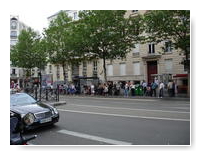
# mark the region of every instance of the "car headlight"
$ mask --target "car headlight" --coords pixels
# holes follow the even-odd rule
[[[55,113],[57,116],[58,112],[56,108],[53,108],[54,113]]]
[[[34,115],[31,113],[27,113],[23,118],[24,122],[26,125],[30,125],[34,123],[35,119]]]

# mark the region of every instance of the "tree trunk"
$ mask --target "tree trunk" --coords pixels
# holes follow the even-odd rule
[[[67,80],[66,82],[66,75],[65,68],[65,64],[62,64],[63,70],[64,83],[66,84]]]
[[[107,78],[106,67],[106,61],[104,56],[103,58],[103,64],[104,74],[104,78],[105,82],[107,82]]]

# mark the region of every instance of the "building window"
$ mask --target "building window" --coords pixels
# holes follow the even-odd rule
[[[133,50],[133,56],[139,56],[139,44],[135,44]]]
[[[107,75],[109,76],[113,76],[113,65],[111,64],[109,65],[107,65]]]
[[[17,22],[15,21],[11,21],[11,29],[17,29]]]
[[[165,50],[164,48],[165,52],[172,52],[173,48],[172,45],[172,41],[169,41],[165,42]]]
[[[171,59],[165,59],[165,72],[168,73],[172,73],[173,65],[173,60]]]
[[[12,38],[16,38],[17,36],[17,31],[11,31],[11,36]]]
[[[120,74],[121,76],[126,75],[126,64],[120,64]]]
[[[75,76],[73,77],[78,76],[79,76],[79,66],[77,65],[73,65],[72,68],[72,76]]]
[[[73,15],[74,20],[78,19],[78,13],[76,12],[74,12]]]
[[[15,75],[16,73],[16,69],[12,69],[12,73],[10,74]]]
[[[83,62],[83,66],[82,75],[86,77],[87,77],[87,62]]]
[[[93,61],[93,76],[96,77],[97,77],[97,61]]]
[[[10,42],[10,46],[11,44],[13,46],[14,44],[15,46],[17,41],[15,40],[11,40]]]
[[[140,62],[134,62],[133,65],[133,75],[140,75]]]
[[[156,44],[152,43],[148,45],[149,47],[149,54],[155,53],[155,45]]]

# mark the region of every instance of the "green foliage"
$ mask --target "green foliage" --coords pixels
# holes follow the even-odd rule
[[[156,11],[150,11],[149,13],[145,14],[144,19],[146,27],[146,33],[150,34],[147,38],[149,42],[150,41],[160,42],[164,40],[168,40],[168,39],[172,41],[176,49],[179,48],[183,50],[186,56],[190,51],[186,50],[190,48],[190,11],[188,10],[164,10],[160,11],[158,10]]]
[[[110,60],[118,58],[120,59],[125,58],[127,53],[130,52],[133,45],[133,41],[136,41],[140,32],[141,24],[139,18],[125,18],[126,10],[90,10],[88,11],[82,11],[80,14],[80,20],[76,24],[74,28],[76,35],[77,42],[75,50],[81,51],[83,57],[88,60],[93,59],[103,59],[104,64],[104,76],[106,82],[106,71],[105,60]]]
[[[46,64],[46,54],[44,49],[43,48],[43,44],[41,40],[37,34],[30,28],[27,30],[22,30],[18,38],[18,41],[16,45],[12,47],[11,48],[10,58],[13,66],[29,69],[36,67],[37,67],[41,69],[42,67],[43,69]]]
[[[56,19],[51,22],[49,27],[46,31],[45,29],[45,38],[47,46],[47,50],[49,55],[49,61],[54,64],[59,64],[63,65],[68,64],[72,64],[76,62],[77,54],[73,51],[72,46],[72,37],[73,39],[72,32],[72,20],[65,12],[61,11],[58,15]]]

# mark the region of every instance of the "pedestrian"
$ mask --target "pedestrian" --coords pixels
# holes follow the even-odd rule
[[[116,93],[117,91],[116,95],[119,96],[120,94],[120,87],[121,87],[119,82],[117,82],[116,85]]]
[[[159,86],[155,83],[157,82],[152,82],[151,86],[152,92],[152,96],[156,97],[156,88]]]
[[[95,93],[95,89],[93,88],[95,88],[93,84],[92,83],[90,87],[91,89],[91,95],[94,95]]]
[[[128,81],[125,85],[124,92],[124,96],[127,97],[128,97],[129,92],[129,88]]]
[[[173,81],[172,88],[172,96],[175,97],[176,87],[175,81]]]
[[[147,89],[145,95],[146,96],[152,96],[151,86],[149,85],[148,84]]]
[[[20,92],[20,88],[18,84],[16,84],[15,87],[16,92]]]
[[[147,88],[147,84],[144,79],[142,85],[143,91],[143,95],[146,95]]]
[[[161,81],[159,85],[159,98],[162,98],[163,96],[164,87],[164,83]]]
[[[173,83],[171,79],[168,83],[167,87],[168,89],[168,93],[171,98],[173,95]]]
[[[131,96],[134,97],[135,95],[135,84],[133,82],[130,84]]]
[[[10,88],[13,89],[14,89],[15,84],[14,81],[11,81],[11,83]]]
[[[108,88],[107,84],[104,84],[104,87],[103,92],[105,96],[108,96]]]

